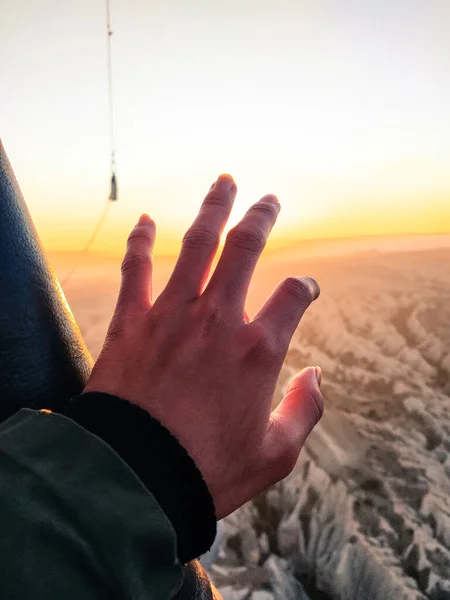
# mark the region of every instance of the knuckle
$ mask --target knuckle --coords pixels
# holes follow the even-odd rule
[[[137,240],[151,241],[153,237],[152,231],[147,227],[137,227],[129,234],[128,238],[128,242],[133,242]]]
[[[228,234],[227,239],[230,243],[236,247],[258,255],[264,248],[266,241],[266,237],[263,231],[259,228],[255,227],[255,228],[246,227],[242,226],[237,226],[230,230]]]
[[[223,195],[219,194],[213,190],[212,192],[207,195],[204,201],[204,206],[211,207],[220,208],[218,209],[228,210],[229,204],[229,198]]]
[[[314,280],[307,278],[288,277],[281,284],[284,291],[292,295],[302,303],[309,304],[315,300],[319,293],[319,286]]]
[[[128,241],[141,240],[152,241],[155,235],[156,231],[156,226],[154,221],[150,220],[144,225],[137,225],[133,228],[128,237]]]
[[[270,202],[259,201],[259,202],[255,204],[249,209],[248,213],[259,213],[266,217],[270,217],[271,220],[276,218],[278,214],[279,210],[278,206]]]
[[[219,240],[217,235],[211,231],[204,227],[191,227],[184,236],[183,241],[183,246],[188,249],[193,249],[206,248],[211,249],[215,248],[218,244]]]
[[[121,266],[121,270],[122,274],[128,273],[129,271],[137,269],[143,267],[147,267],[151,265],[151,258],[149,254],[141,253],[136,253],[125,256],[122,262]]]
[[[267,332],[264,328],[255,324],[247,325],[249,329],[249,337],[250,353],[257,356],[258,360],[264,359],[271,362],[278,358],[279,350],[275,341]]]

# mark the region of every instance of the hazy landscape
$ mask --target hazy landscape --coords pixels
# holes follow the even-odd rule
[[[324,419],[311,436],[294,472],[285,480],[220,523],[216,545],[202,561],[226,600],[420,600],[450,600],[450,250],[447,237],[439,243],[416,245],[420,251],[391,243],[380,250],[353,248],[353,254],[328,250],[320,257],[296,248],[264,256],[255,276],[247,306],[252,314],[279,280],[286,276],[303,274],[315,277],[321,285],[322,295],[306,315],[293,340],[280,376],[274,403],[278,402],[289,378],[305,365],[321,365],[324,375],[322,388],[327,401]],[[93,357],[98,354],[114,307],[119,281],[119,261],[99,261],[82,264],[63,288]],[[155,261],[156,293],[161,289],[169,274],[174,259]],[[71,268],[67,256],[50,257],[62,282]]]

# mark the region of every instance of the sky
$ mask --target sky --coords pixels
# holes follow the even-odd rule
[[[298,240],[401,233],[441,233],[450,231],[450,6],[449,0],[228,0],[112,0],[113,79],[119,199],[112,207],[92,250],[121,254],[125,237],[141,213],[148,212],[157,223],[157,253],[174,253],[211,183],[222,171],[234,175],[239,190],[229,227],[235,224],[251,204],[267,193],[276,193],[283,207],[269,247],[295,244]],[[105,1],[97,0],[0,0],[0,135],[45,247],[49,250],[77,250],[83,247],[103,210],[109,194],[110,146],[108,106]]]

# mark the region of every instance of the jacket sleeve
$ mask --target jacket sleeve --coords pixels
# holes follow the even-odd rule
[[[86,430],[105,441],[127,464],[141,480],[154,497],[169,519],[176,534],[177,542],[177,554],[180,562],[184,563],[205,553],[211,546],[216,534],[216,516],[212,498],[200,471],[185,449],[172,434],[146,411],[124,399],[108,394],[97,392],[88,392],[72,398],[62,411]]]
[[[176,534],[169,519],[145,484],[110,445],[68,417],[46,411],[22,409],[0,426],[0,596],[17,600],[104,600],[168,600],[181,584],[181,567],[178,559]]]

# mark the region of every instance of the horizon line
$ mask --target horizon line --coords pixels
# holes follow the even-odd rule
[[[338,242],[346,242],[358,240],[384,239],[393,238],[422,237],[444,237],[450,235],[450,229],[446,232],[408,232],[369,234],[364,234],[352,236],[321,237],[307,238],[303,238],[294,243],[291,237],[284,245],[279,243],[274,247],[267,250],[272,254],[292,248],[298,247],[306,244]],[[124,252],[116,252],[109,250],[97,250],[93,249],[88,253],[92,255],[114,257],[121,256]],[[81,249],[68,250],[56,248],[46,251],[47,254],[60,254],[75,255],[80,253]],[[165,252],[160,254],[156,253],[159,257],[170,257],[177,256],[176,252]],[[225,242],[221,241],[220,248]],[[180,235],[180,244],[182,237]]]

